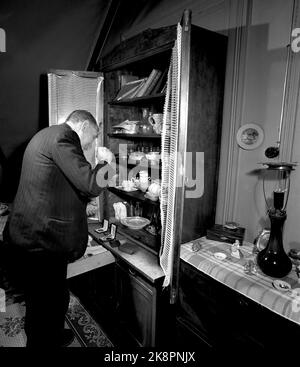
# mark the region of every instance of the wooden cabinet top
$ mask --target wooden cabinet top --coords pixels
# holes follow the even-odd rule
[[[122,260],[129,265],[130,265],[131,269],[136,271],[145,278],[149,281],[154,284],[162,281],[164,275],[163,271],[158,262],[158,257],[152,254],[148,251],[137,245],[121,234],[117,233],[117,239],[125,239],[134,249],[134,254],[129,254],[121,251],[116,247],[111,247],[109,242],[102,242],[98,237],[102,236],[95,232],[95,228],[99,227],[99,222],[94,224],[89,224],[89,233],[93,238],[96,241],[111,252],[113,255]]]
[[[127,64],[138,61],[158,53],[168,50],[173,47],[174,42],[176,38],[176,25],[165,27],[155,29],[148,29],[141,33],[135,36],[123,41],[110,52],[99,60],[99,63],[96,68],[103,71],[108,71],[117,69]]]

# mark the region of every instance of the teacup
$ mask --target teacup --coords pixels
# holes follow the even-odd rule
[[[151,122],[154,130],[156,134],[161,134],[163,121],[163,114],[161,113],[157,113],[152,115],[152,120]]]

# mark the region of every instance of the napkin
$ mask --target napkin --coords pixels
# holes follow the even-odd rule
[[[127,217],[127,209],[124,203],[120,202],[116,202],[118,203],[114,203],[113,205],[115,213],[115,218],[120,221],[121,220]]]

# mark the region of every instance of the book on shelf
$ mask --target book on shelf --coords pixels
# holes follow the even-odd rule
[[[159,79],[155,85],[153,89],[150,93],[153,94],[157,94],[161,93],[161,91],[163,87],[166,82],[168,72],[168,68],[166,68],[161,75]]]
[[[156,79],[157,82],[157,76],[159,73],[158,79],[161,74],[161,71],[157,69],[153,69],[150,74],[143,86],[143,87],[140,88],[136,95],[136,97],[141,97],[148,94],[147,91],[155,79]]]
[[[167,81],[160,92],[161,94],[166,93],[167,85]]]
[[[141,78],[141,82],[139,86],[134,90],[132,94],[129,94],[131,95],[125,98],[133,98],[137,97],[137,95],[140,90],[144,85],[147,80],[147,78],[143,78],[142,80]]]
[[[116,100],[118,101],[124,98],[130,98],[133,93],[137,90],[139,86],[143,83],[144,79],[140,79],[136,80],[130,81],[126,83],[121,87],[116,96],[115,99]]]
[[[150,95],[153,91],[160,78],[162,74],[162,71],[158,70],[155,75],[153,79],[146,90],[144,95]]]
[[[122,86],[129,82],[134,81],[139,79],[139,77],[135,75],[125,74],[123,74],[119,76],[120,84],[121,88]]]

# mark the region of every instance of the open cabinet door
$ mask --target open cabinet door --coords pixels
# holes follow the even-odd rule
[[[178,284],[178,275],[179,251],[181,242],[182,226],[182,220],[184,200],[184,167],[183,163],[185,159],[188,110],[188,100],[189,72],[191,17],[191,11],[185,11],[181,22],[177,28],[177,38],[174,45],[168,77],[164,115],[162,138],[162,184],[161,207],[162,233],[162,244],[161,249],[160,262],[165,274],[164,286],[170,286],[170,303],[175,303],[176,299]]]
[[[167,93],[164,114],[164,127],[162,139],[163,148],[162,194],[161,210],[163,231],[160,263],[166,275],[164,286],[170,286],[170,302],[175,304],[178,290],[180,255],[180,244],[187,242],[205,235],[207,229],[214,224],[217,193],[217,184],[221,125],[222,119],[224,86],[226,63],[227,37],[191,24],[191,11],[185,10],[177,32],[177,39],[174,46],[171,64],[169,72]],[[171,153],[167,160],[167,152]]]
[[[93,167],[97,164],[96,150],[98,146],[103,146],[103,77],[102,73],[82,71],[60,70],[50,70],[47,75],[48,77],[48,95],[49,117],[49,126],[64,123],[69,114],[75,110],[86,110],[94,116],[98,124],[100,132],[96,141],[89,149],[83,152],[86,158]],[[99,220],[103,217],[99,208],[100,198],[97,202],[97,216]]]

